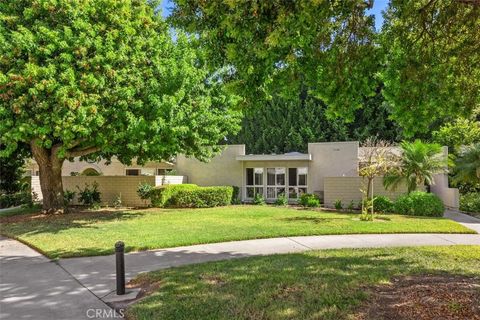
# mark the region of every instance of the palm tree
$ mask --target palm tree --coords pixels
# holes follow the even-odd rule
[[[457,182],[471,183],[476,184],[480,182],[480,143],[477,143],[470,146],[466,147],[460,152],[459,157],[455,161],[455,172],[454,181]]]
[[[394,189],[400,184],[406,182],[408,194],[421,186],[434,184],[434,175],[446,172],[448,162],[446,158],[442,153],[442,147],[438,144],[434,144],[424,143],[418,139],[413,143],[405,141],[401,143],[402,154],[396,166],[385,175],[383,182],[386,188]]]

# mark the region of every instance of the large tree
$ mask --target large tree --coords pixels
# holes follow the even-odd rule
[[[169,27],[155,11],[157,4],[138,0],[90,0],[81,1],[59,0],[8,0],[0,2],[0,113],[0,143],[6,146],[2,153],[3,157],[9,155],[23,142],[28,143],[39,167],[44,209],[52,212],[63,208],[63,193],[61,170],[64,161],[75,157],[106,158],[117,156],[123,163],[129,163],[134,157],[139,162],[167,159],[179,152],[205,160],[219,149],[214,146],[225,136],[237,128],[238,113],[231,110],[236,98],[225,93],[218,78],[221,74],[210,75],[204,67],[204,59],[191,45],[191,41],[179,32],[173,41]]]
[[[265,1],[261,0],[249,1],[236,0],[220,1],[174,0],[175,4],[171,19],[175,24],[198,36],[200,46],[206,50],[210,67],[214,70],[223,69],[229,71],[223,79],[228,84],[230,89],[242,96],[246,105],[262,106],[273,96],[278,94],[288,98],[296,98],[307,89],[310,96],[321,99],[328,106],[327,113],[331,116],[342,115],[349,120],[353,119],[354,111],[361,107],[364,97],[374,94],[376,83],[373,76],[378,65],[378,50],[374,43],[374,18],[366,13],[372,1],[356,0],[328,1],[297,1],[283,0]]]
[[[385,57],[381,77],[385,84],[384,95],[392,106],[392,116],[405,130],[408,135],[429,132],[433,127],[461,116],[469,118],[475,109],[480,106],[480,2],[471,0],[424,0],[416,1],[392,0],[386,12],[384,25],[381,33],[380,42]]]

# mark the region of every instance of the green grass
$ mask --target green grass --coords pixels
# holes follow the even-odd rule
[[[373,222],[360,221],[357,214],[341,214],[267,206],[230,206],[206,209],[159,209],[127,211],[110,211],[69,214],[36,218],[32,217],[15,222],[8,222],[9,219],[3,219],[1,233],[7,236],[16,238],[33,246],[52,258],[111,254],[114,244],[118,240],[125,241],[127,251],[172,247],[196,244],[248,239],[303,235],[386,233],[474,233],[473,231],[447,219],[404,216],[395,215],[381,216]]]
[[[32,207],[17,207],[6,209],[2,209],[0,212],[0,217],[8,217],[12,216],[28,214],[38,212],[40,208],[36,205]]]
[[[158,286],[152,294],[129,308],[127,312],[129,319],[252,319],[351,319],[357,307],[368,298],[366,286],[387,283],[392,277],[404,275],[449,273],[477,277],[480,273],[480,246],[453,246],[451,247],[430,247],[377,249],[312,251],[299,254],[287,254],[225,261],[194,265],[143,274],[135,281],[139,283],[157,283]]]

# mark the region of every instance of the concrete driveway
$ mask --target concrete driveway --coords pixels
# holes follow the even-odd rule
[[[105,304],[60,266],[20,242],[0,237],[0,319],[12,319],[19,320],[24,319],[41,320],[94,319],[95,317],[105,319],[114,318],[113,310]]]

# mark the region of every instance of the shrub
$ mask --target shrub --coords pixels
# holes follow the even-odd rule
[[[442,217],[445,209],[443,204],[440,198],[434,194],[420,191],[416,191],[409,194],[402,195],[395,201],[393,207],[393,211],[400,214],[422,216],[435,216]]]
[[[24,205],[30,206],[32,203],[32,196],[30,192],[28,191],[23,191],[21,192],[14,193],[8,194],[0,194],[0,208],[6,208],[15,206]]]
[[[342,210],[343,207],[342,202],[341,200],[337,200],[334,202],[334,206],[336,210]]]
[[[259,194],[255,194],[253,201],[253,204],[258,205],[265,205],[266,203],[264,198],[263,195]]]
[[[240,204],[240,188],[237,186],[232,186],[233,190],[232,195],[231,204]]]
[[[287,206],[288,204],[288,200],[286,196],[282,194],[278,196],[275,202],[275,205],[280,206]]]
[[[147,183],[140,183],[137,189],[137,193],[139,197],[143,200],[146,206],[146,200],[149,199],[150,199],[151,193],[154,188],[153,186]]]
[[[317,207],[320,205],[320,201],[317,195],[313,194],[305,193],[301,195],[299,199],[299,204],[305,207]]]
[[[101,194],[98,190],[98,185],[95,181],[90,187],[88,184],[85,184],[85,188],[83,190],[78,187],[80,186],[76,186],[79,191],[79,202],[83,203],[84,205],[91,206],[99,204],[101,201]]]
[[[166,185],[153,188],[150,192],[150,198],[152,206],[157,207],[164,207],[170,205],[171,200],[174,195],[181,190],[192,190],[199,187],[194,184],[179,184],[177,185]]]
[[[233,188],[229,186],[216,186],[214,187],[198,187],[191,189],[186,189],[177,191],[175,195],[170,199],[170,204],[176,207],[187,208],[204,208],[209,207],[224,206],[230,204],[232,200]]]
[[[468,193],[460,196],[460,210],[473,213],[480,213],[480,193]]]
[[[71,205],[75,197],[76,193],[75,191],[67,190],[65,190],[64,193],[64,202],[65,206]]]
[[[393,201],[391,201],[388,197],[384,196],[376,196],[374,199],[374,210],[375,212],[386,213],[392,213],[393,211]]]
[[[353,212],[355,208],[355,204],[354,200],[351,200],[347,208],[348,211]]]
[[[122,205],[122,197],[120,192],[116,197],[113,202],[113,206],[116,208],[120,208]]]

